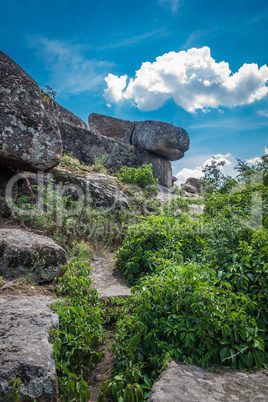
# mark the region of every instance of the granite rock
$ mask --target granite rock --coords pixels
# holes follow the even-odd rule
[[[47,305],[53,301],[50,297],[44,296],[18,297],[0,297],[0,401],[7,401],[7,397],[12,393],[12,389],[10,381],[18,378],[22,381],[20,395],[23,400],[43,402],[57,402],[58,398],[58,389],[55,365],[54,361],[52,357],[53,349],[52,345],[49,341],[49,330],[58,328],[59,323],[57,314],[50,309]]]
[[[223,367],[216,368],[214,372],[210,372],[199,367],[190,364],[184,365],[172,361],[164,372],[160,376],[158,380],[153,386],[148,402],[199,402],[203,401],[214,402],[229,402],[233,401],[242,402],[261,401],[263,402],[268,400],[268,370],[261,370],[251,373],[244,371],[234,370]]]
[[[47,112],[44,104],[42,92],[35,81],[19,66],[15,62],[2,52],[0,52],[0,156],[0,162],[9,165],[17,167],[24,170],[35,171],[41,170],[45,171],[55,166],[60,162],[62,145],[60,131],[56,123]]]
[[[9,280],[28,275],[29,278],[39,283],[51,281],[56,277],[62,274],[61,266],[66,264],[67,260],[67,255],[64,249],[59,246],[50,238],[32,233],[19,229],[0,229],[0,275]]]

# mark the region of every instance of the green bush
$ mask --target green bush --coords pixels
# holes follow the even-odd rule
[[[152,170],[152,164],[148,164],[150,165],[144,165],[138,168],[127,167],[125,166],[121,168],[120,172],[117,176],[118,179],[123,183],[135,185],[147,190],[149,192],[153,194],[157,194],[157,189],[156,184],[157,180],[154,178]]]
[[[58,279],[60,286],[59,291],[59,295],[66,295],[64,301],[58,301],[54,303],[52,307],[59,314],[59,329],[52,334],[54,341],[54,357],[58,376],[59,392],[62,399],[67,402],[76,401],[78,397],[80,402],[84,402],[90,398],[90,394],[87,388],[88,386],[85,377],[103,357],[102,353],[95,350],[101,345],[105,339],[105,335],[102,327],[103,321],[101,310],[98,301],[98,295],[96,289],[90,289],[91,281],[88,277],[90,273],[90,267],[89,263],[83,263],[80,261],[76,261],[66,266],[64,276]]]
[[[182,267],[174,266],[169,268],[154,276],[145,278],[140,286],[136,287],[134,297],[127,301],[129,312],[117,325],[115,342],[113,349],[117,359],[113,378],[106,383],[104,394],[112,394],[115,401],[132,401],[126,394],[130,383],[136,391],[136,400],[144,400],[148,397],[148,390],[161,371],[172,358],[180,362],[197,364],[203,367],[208,367],[213,363],[229,365],[234,368],[244,368],[261,367],[265,360],[265,356],[263,331],[248,312],[252,303],[248,296],[234,293],[227,282],[222,282],[220,288],[214,284],[215,272],[203,270],[200,265],[186,265]],[[142,388],[143,394],[139,399],[140,389],[138,385]]]

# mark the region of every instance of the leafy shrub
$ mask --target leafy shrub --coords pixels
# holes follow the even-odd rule
[[[162,270],[167,263],[167,261],[179,263],[200,253],[202,249],[203,241],[199,234],[198,221],[191,220],[188,216],[183,216],[177,218],[163,214],[158,216],[150,216],[141,220],[141,222],[130,226],[123,242],[123,246],[118,250],[117,257],[116,266],[125,276],[130,284],[138,283],[141,277],[145,275],[151,275],[158,270]]]
[[[157,189],[156,184],[157,180],[154,178],[152,170],[152,164],[148,164],[150,165],[144,165],[138,168],[127,167],[125,166],[121,168],[120,172],[117,176],[118,179],[123,183],[135,185],[147,190],[149,192],[153,194],[157,194]]]
[[[53,309],[59,314],[59,329],[53,333],[54,345],[54,357],[57,369],[60,397],[67,402],[78,400],[84,402],[90,398],[90,394],[87,388],[87,384],[84,378],[87,373],[94,368],[94,365],[100,361],[103,356],[102,352],[97,352],[96,348],[102,344],[105,337],[102,326],[103,320],[98,301],[98,295],[96,289],[90,289],[91,281],[88,277],[90,273],[90,268],[89,264],[76,261],[65,267],[65,273],[63,277],[58,279],[60,286],[59,291],[59,295],[67,295],[63,301],[58,301],[53,304]],[[86,373],[82,372],[84,367],[86,367]]]
[[[215,273],[203,270],[199,265],[186,265],[180,268],[173,266],[157,275],[145,278],[140,286],[136,287],[134,296],[126,302],[129,308],[129,313],[125,315],[124,319],[118,322],[113,350],[117,357],[113,379],[107,381],[104,394],[112,394],[115,401],[132,400],[126,396],[127,390],[131,383],[136,392],[136,400],[145,400],[148,396],[147,391],[160,372],[172,358],[185,363],[197,364],[203,367],[207,367],[212,363],[227,364],[235,368],[244,368],[261,367],[265,359],[263,331],[258,326],[256,322],[247,312],[251,303],[249,298],[245,295],[235,294],[228,283],[222,283],[220,288],[213,284]],[[140,389],[139,384],[144,394],[139,398]]]

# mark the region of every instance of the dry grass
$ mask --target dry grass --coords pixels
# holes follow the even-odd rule
[[[35,283],[30,281],[26,278],[19,278],[9,281],[2,277],[0,277],[0,296],[30,296],[37,295],[56,296],[57,286],[56,284],[39,285]]]

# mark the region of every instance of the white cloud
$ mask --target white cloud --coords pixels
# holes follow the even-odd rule
[[[169,7],[174,14],[177,13],[177,12],[179,8],[182,4],[182,0],[158,0],[160,5]]]
[[[144,62],[141,67],[136,73],[135,78],[129,78],[125,75],[120,77],[110,74],[106,77],[107,87],[105,91],[105,98],[108,103],[126,100],[134,101],[138,108],[144,111],[155,110],[162,106],[167,100],[172,99],[180,106],[190,113],[200,109],[204,111],[210,108],[229,107],[252,103],[265,97],[268,92],[266,84],[268,80],[268,67],[265,65],[259,68],[257,64],[244,64],[236,73],[232,74],[228,63],[223,61],[217,63],[211,56],[210,49],[205,46],[199,49],[193,48],[187,51],[170,52],[156,58],[155,63]],[[126,85],[122,88],[123,79]]]
[[[188,177],[193,177],[198,179],[204,176],[204,174],[202,170],[205,166],[209,166],[211,165],[213,160],[214,160],[218,163],[224,161],[226,166],[231,165],[232,165],[232,162],[228,159],[232,156],[231,155],[230,153],[225,154],[227,155],[217,154],[212,157],[207,159],[203,162],[201,166],[196,166],[194,169],[184,168],[180,171],[178,173],[176,176],[178,181],[175,183],[179,186],[186,181]],[[221,170],[225,167],[221,166],[220,169]]]
[[[246,160],[246,162],[252,164],[261,163],[262,161],[263,160],[259,157],[254,157],[254,158]],[[268,155],[268,149],[265,145],[264,149],[265,151],[265,155]]]
[[[81,45],[75,45],[59,40],[51,40],[41,36],[30,37],[29,40],[30,45],[37,48],[37,53],[44,59],[47,69],[51,70],[50,82],[55,83],[54,88],[58,92],[77,94],[91,91],[96,88],[103,85],[103,80],[108,70],[113,64],[93,59],[88,59],[85,55],[86,47]]]

